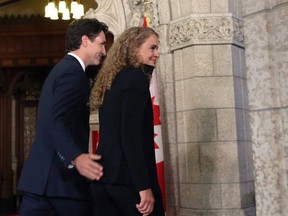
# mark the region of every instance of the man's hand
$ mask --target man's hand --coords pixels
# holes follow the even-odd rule
[[[74,161],[74,163],[76,168],[81,175],[91,180],[98,180],[102,177],[103,173],[103,167],[98,163],[95,161],[101,159],[101,157],[100,155],[92,154],[80,154]]]
[[[155,202],[153,194],[151,189],[147,189],[139,192],[140,198],[140,203],[135,205],[137,206],[136,207],[141,214],[143,214],[143,216],[147,216],[152,213],[154,206],[154,202]]]

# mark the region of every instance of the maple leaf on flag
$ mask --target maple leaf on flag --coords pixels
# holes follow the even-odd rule
[[[155,137],[159,136],[158,135],[157,133],[154,133],[154,149],[160,149],[158,145],[155,141]]]

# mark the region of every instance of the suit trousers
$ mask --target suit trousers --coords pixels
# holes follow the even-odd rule
[[[68,198],[48,197],[36,195],[31,193],[25,192],[21,203],[20,210],[20,216],[92,216],[92,209],[91,202],[87,201]]]

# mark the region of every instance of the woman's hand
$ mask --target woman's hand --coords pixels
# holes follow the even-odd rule
[[[141,214],[143,214],[143,216],[147,216],[152,213],[154,206],[154,204],[155,200],[151,189],[147,189],[139,192],[140,198],[140,203],[135,205],[137,206],[136,207]]]

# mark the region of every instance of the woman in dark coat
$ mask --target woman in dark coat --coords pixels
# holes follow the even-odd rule
[[[158,44],[158,34],[150,28],[138,27],[132,27],[120,35],[109,51],[92,90],[90,98],[90,104],[92,109],[99,109],[100,133],[100,141],[96,152],[102,156],[99,162],[103,166],[104,176],[97,182],[92,182],[91,187],[95,216],[126,216],[151,215],[160,216],[164,215],[160,189],[158,183],[155,158],[154,147],[153,113],[149,88],[150,81],[156,62],[159,57]]]

